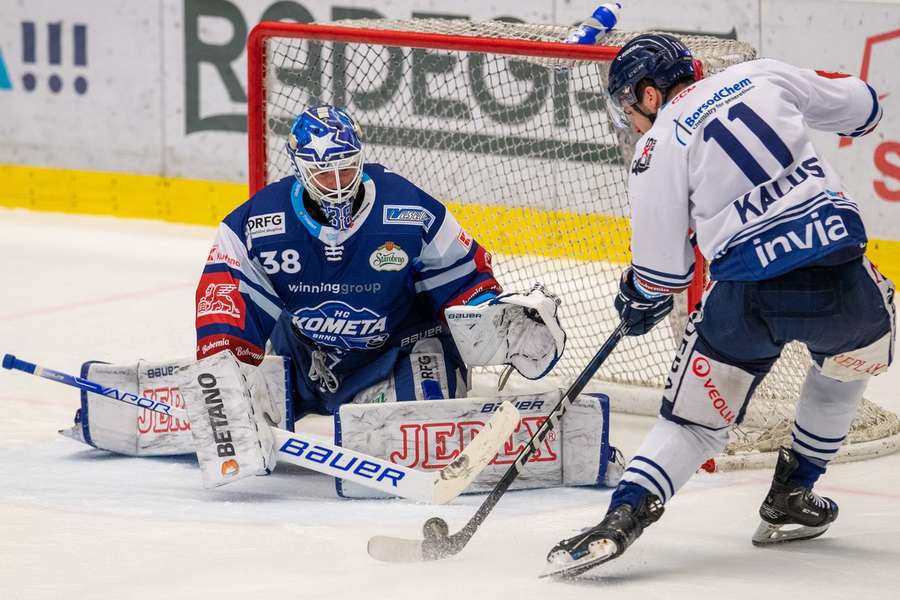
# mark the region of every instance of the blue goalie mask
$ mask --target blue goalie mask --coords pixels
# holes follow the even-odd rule
[[[296,175],[309,195],[320,207],[331,226],[340,230],[350,229],[353,222],[353,204],[361,182],[363,159],[363,151],[360,128],[344,110],[328,105],[321,105],[308,108],[296,118],[291,128],[285,148],[292,162]]]
[[[611,63],[606,91],[606,108],[614,126],[621,129],[629,127],[630,122],[623,108],[632,106],[638,103],[636,87],[643,79],[649,79],[658,90],[666,91],[679,79],[695,76],[693,58],[689,49],[678,38],[665,34],[643,34],[632,39],[621,48]]]

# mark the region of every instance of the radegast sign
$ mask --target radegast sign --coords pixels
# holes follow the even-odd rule
[[[367,143],[432,150],[458,150],[487,155],[507,155],[594,162],[619,161],[619,150],[611,144],[600,89],[600,72],[596,65],[583,64],[571,69],[550,69],[524,60],[491,55],[381,47],[363,64],[356,49],[338,43],[294,41],[291,52],[293,63],[277,66],[274,77],[286,88],[300,89],[299,98],[294,91],[291,106],[269,107],[273,136],[283,137],[294,115],[305,105],[324,102],[347,107],[363,127]],[[241,12],[248,5],[226,0],[184,0],[185,100],[184,122],[186,135],[207,131],[246,132],[246,114],[237,111],[223,112],[221,98],[214,97],[224,89],[233,108],[246,103],[244,43],[254,20]],[[402,18],[431,18],[547,22],[536,17],[533,7],[500,4],[488,10],[510,10],[516,17],[483,13],[484,9],[467,2],[453,8],[479,14],[413,11],[408,14],[384,14],[376,9],[304,2],[277,1],[264,7],[260,2],[259,21],[283,20],[307,23],[353,19]],[[213,23],[222,31],[211,40],[208,30]],[[735,29],[719,36],[736,38]],[[353,76],[364,70],[364,82]]]
[[[597,143],[598,133],[586,133],[579,124],[595,125],[606,123],[597,65],[582,65],[572,69],[550,69],[521,59],[447,51],[371,46],[363,63],[359,48],[326,42],[290,40],[292,64],[275,65],[275,79],[284,87],[271,92],[286,97],[291,88],[291,106],[273,107],[271,135],[284,137],[295,114],[306,105],[323,102],[347,107],[363,127],[367,143],[435,150],[463,149],[467,152],[604,162],[618,158],[615,146]],[[201,131],[246,131],[246,116],[239,113],[201,115],[205,90],[215,88],[202,78],[218,75],[233,104],[247,102],[235,64],[242,55],[249,26],[237,7],[226,0],[185,0],[185,129],[188,134]],[[260,20],[314,21],[312,13],[297,2],[276,2],[263,11]],[[232,25],[232,36],[217,45],[203,40],[200,35],[200,20],[211,17],[225,19]],[[333,6],[331,20],[384,17],[374,10]],[[449,17],[444,14],[413,12],[412,17]]]

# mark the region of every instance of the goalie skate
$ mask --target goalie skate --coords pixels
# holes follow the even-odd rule
[[[823,534],[838,515],[838,506],[832,499],[818,496],[812,490],[789,480],[790,475],[797,469],[798,461],[793,451],[787,448],[781,448],[772,485],[759,511],[762,521],[752,536],[752,543],[756,546],[811,539]]]

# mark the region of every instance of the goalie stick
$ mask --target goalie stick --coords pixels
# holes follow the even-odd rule
[[[390,494],[425,503],[444,504],[454,499],[477,477],[511,435],[519,422],[519,412],[510,402],[504,402],[484,427],[451,463],[436,473],[412,469],[375,457],[334,445],[329,441],[318,436],[272,428],[278,447],[278,462],[284,462],[350,481]],[[4,354],[2,368],[20,371],[189,422],[187,411],[153,400],[21,360],[10,354]]]
[[[441,517],[431,517],[423,526],[424,539],[410,539],[387,536],[374,536],[369,540],[367,549],[370,556],[383,562],[407,562],[441,560],[458,554],[466,545],[503,495],[524,468],[525,463],[567,410],[573,398],[577,397],[625,334],[627,324],[622,321],[597,352],[530,439],[519,452],[515,460],[475,513],[461,530],[451,535],[447,524]]]

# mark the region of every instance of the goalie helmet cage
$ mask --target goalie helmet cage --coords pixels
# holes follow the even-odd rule
[[[554,372],[571,380],[594,354],[596,344],[615,328],[618,318],[612,306],[620,271],[630,261],[626,178],[634,137],[617,138],[606,116],[599,87],[618,48],[638,33],[614,32],[604,39],[610,46],[583,46],[560,43],[570,32],[566,26],[436,19],[386,20],[347,20],[329,24],[259,23],[248,38],[248,129],[250,193],[293,172],[283,148],[291,120],[309,104],[327,103],[346,107],[362,127],[367,162],[379,162],[442,201],[473,236],[493,254],[496,277],[508,290],[527,290],[538,280],[563,298],[562,315],[568,334],[567,351]],[[612,395],[614,411],[656,415],[666,374],[687,319],[687,307],[698,304],[707,274],[700,255],[693,286],[677,304],[668,323],[639,338],[625,338],[597,375],[596,388]],[[803,345],[791,344],[753,397],[743,425],[733,430],[728,448],[717,460],[718,468],[751,468],[774,464],[776,448],[789,443],[794,407],[811,358]],[[900,418],[866,400],[837,459],[852,460],[885,454],[900,447]],[[713,37],[680,35],[708,75],[755,56],[755,49],[741,42]],[[426,230],[434,217],[421,213],[413,217]]]

